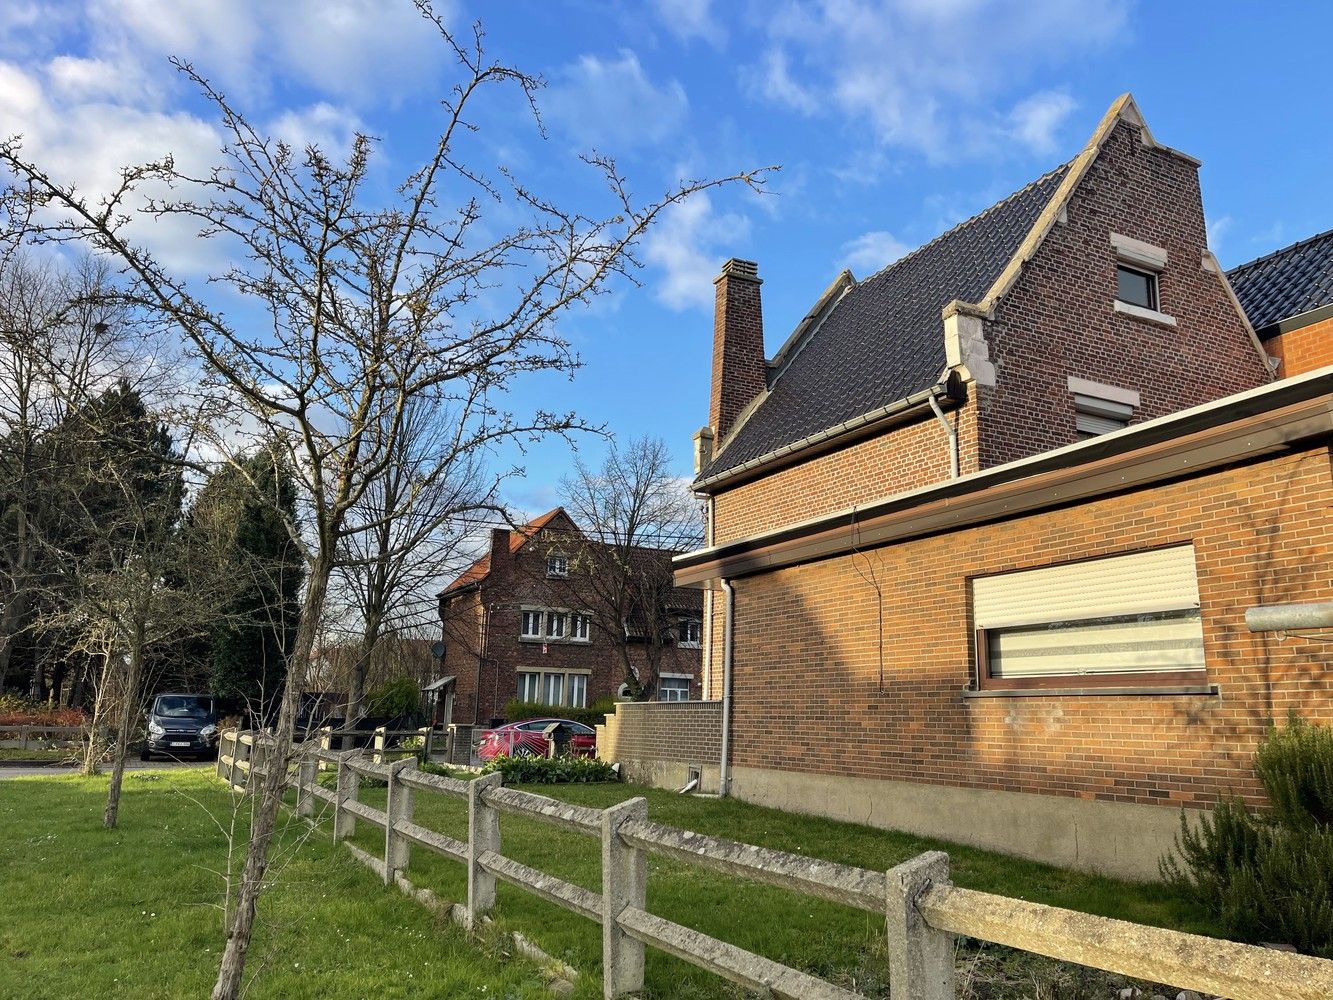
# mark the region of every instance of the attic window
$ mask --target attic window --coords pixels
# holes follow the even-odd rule
[[[565,555],[548,555],[546,574],[548,578],[564,578],[568,576],[568,559]]]
[[[1067,385],[1073,395],[1076,431],[1079,441],[1126,428],[1140,405],[1140,396],[1138,392],[1070,376]]]
[[[1158,307],[1158,292],[1157,275],[1128,267],[1122,264],[1117,266],[1117,299],[1122,302],[1137,306],[1144,309],[1156,311]]]

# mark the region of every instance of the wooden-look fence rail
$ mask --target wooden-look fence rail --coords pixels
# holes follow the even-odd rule
[[[349,846],[390,884],[421,897],[405,878],[412,846],[434,851],[467,867],[468,891],[460,919],[474,929],[494,905],[497,880],[506,882],[602,925],[604,997],[617,997],[643,989],[644,946],[655,947],[743,986],[794,1000],[855,1000],[857,993],[646,911],[647,853],[885,915],[892,1000],[954,1000],[955,936],[962,935],[1120,974],[1238,1000],[1326,1000],[1333,995],[1333,961],[1135,924],[952,886],[947,853],[928,852],[886,871],[873,871],[703,835],[649,821],[646,799],[636,797],[601,811],[502,786],[498,773],[467,781],[421,772],[410,758],[389,764],[374,763],[359,751],[334,752],[311,749],[298,751],[290,784],[297,789],[297,813],[315,822],[317,801],[332,808],[334,841],[352,837],[359,819],[385,830],[383,860]],[[600,894],[522,864],[501,853],[500,813],[520,815],[588,836],[601,842],[602,884]],[[217,772],[241,788],[265,768],[265,740],[251,733],[223,733]],[[416,793],[442,794],[467,802],[469,838],[463,842],[413,822]],[[386,780],[389,795],[384,811],[358,801],[363,776]],[[317,783],[319,761],[337,764],[337,789],[328,791]]]

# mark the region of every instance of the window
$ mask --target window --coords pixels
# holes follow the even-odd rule
[[[546,671],[528,670],[517,673],[517,696],[520,701],[556,707],[568,707],[583,708],[587,706],[587,692],[589,675],[588,671]]]
[[[972,585],[977,645],[978,681],[981,688],[1065,688],[1181,686],[1207,683],[1193,546],[1187,545],[974,579]]]
[[[658,700],[666,702],[679,702],[689,700],[690,677],[682,675],[664,675],[659,676],[658,691]]]
[[[525,609],[522,613],[521,638],[540,638],[544,635],[542,626],[545,613],[539,609]]]
[[[699,648],[701,641],[701,620],[692,618],[682,618],[679,623],[678,632],[679,640],[678,644],[682,647],[691,648]]]
[[[557,611],[548,611],[546,617],[546,637],[550,639],[563,639],[567,629],[567,614]]]
[[[564,578],[568,576],[568,558],[563,555],[555,554],[547,556],[547,576],[551,578]]]
[[[1157,274],[1131,268],[1122,264],[1117,266],[1117,298],[1121,301],[1147,310],[1158,311],[1158,304]]]
[[[590,638],[590,620],[589,616],[575,613],[570,616],[570,631],[569,638],[573,641],[587,642]]]
[[[1070,376],[1068,386],[1073,395],[1077,436],[1081,440],[1118,430],[1127,426],[1140,402],[1140,396],[1136,391],[1124,389]]]

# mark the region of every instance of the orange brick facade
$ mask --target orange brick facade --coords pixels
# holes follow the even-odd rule
[[[736,580],[733,765],[1137,803],[1202,807],[1231,788],[1257,799],[1251,754],[1266,726],[1294,708],[1311,718],[1333,723],[1333,684],[1326,643],[1252,635],[1242,623],[1246,607],[1262,603],[1333,600],[1333,522],[1329,508],[1333,487],[1329,448],[1322,447],[1125,495]],[[1220,686],[1220,695],[965,697],[976,667],[969,599],[969,577],[1188,542],[1194,543],[1210,682]]]
[[[1278,335],[1265,341],[1265,347],[1271,355],[1280,359],[1281,365],[1279,372],[1283,377],[1290,377],[1331,365],[1333,365],[1333,316],[1321,321]]]

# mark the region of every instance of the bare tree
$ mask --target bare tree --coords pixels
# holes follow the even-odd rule
[[[505,441],[569,432],[584,426],[573,414],[541,412],[520,420],[491,403],[527,372],[570,371],[578,362],[554,327],[559,317],[635,267],[634,243],[669,206],[726,180],[756,183],[755,174],[681,184],[656,201],[638,205],[610,158],[587,157],[610,191],[610,209],[602,216],[563,209],[501,170],[490,174],[468,162],[467,141],[478,125],[467,118],[479,92],[511,86],[533,107],[540,80],[485,57],[479,28],[467,43],[455,38],[422,0],[417,5],[436,27],[458,66],[459,82],[441,102],[444,121],[433,151],[385,203],[366,183],[373,141],[359,134],[341,162],[312,144],[301,154],[265,136],[189,65],[178,64],[216,111],[227,140],[221,166],[197,176],[184,171],[171,159],[124,169],[115,190],[93,202],[27,158],[17,138],[0,144],[0,161],[18,180],[8,191],[5,217],[49,240],[83,241],[120,262],[126,275],[125,300],[169,320],[195,346],[212,378],[229,388],[270,437],[295,442],[292,460],[308,501],[304,531],[292,530],[307,555],[308,573],[299,629],[274,737],[276,746],[262,786],[214,999],[233,1000],[239,993],[287,771],[300,694],[349,516],[384,469],[413,400],[453,412],[454,432],[440,446],[422,483],[446,481],[461,460]],[[197,291],[133,239],[129,206],[151,185],[169,186],[168,196],[148,199],[142,210],[151,218],[193,220],[203,240],[222,240],[232,260]],[[238,324],[211,295],[217,286],[243,298],[266,317],[262,327]],[[482,211],[487,203],[505,205],[528,220],[510,229]],[[451,210],[441,204],[462,190],[472,192]]]
[[[644,437],[631,442],[623,449],[613,446],[598,470],[577,462],[575,475],[562,480],[561,491],[564,508],[586,533],[563,543],[573,551],[567,582],[591,613],[594,626],[614,641],[624,668],[625,681],[634,698],[647,699],[655,693],[664,649],[678,641],[677,629],[680,609],[674,600],[674,581],[669,555],[697,546],[702,538],[701,511],[682,480],[672,473],[669,452],[663,440]],[[633,648],[642,648],[643,669],[635,667]]]

